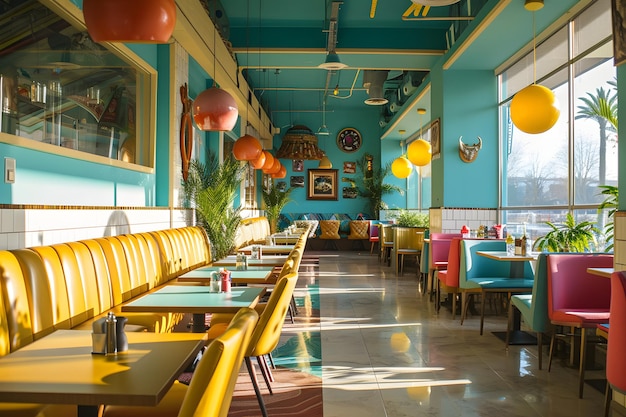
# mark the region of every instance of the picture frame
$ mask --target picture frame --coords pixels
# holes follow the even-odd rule
[[[614,65],[618,66],[626,62],[626,5],[623,1],[617,0],[611,0],[612,6],[611,5],[612,14],[612,25],[614,56]]]
[[[358,196],[358,188],[354,187],[343,187],[342,193],[342,197],[345,199],[356,199]]]
[[[349,174],[353,174],[356,173],[356,162],[352,161],[345,161],[343,164],[343,173]]]
[[[308,169],[307,199],[312,200],[338,200],[338,169]]]
[[[297,160],[292,160],[292,171],[295,172],[302,172],[304,169],[304,164],[303,160],[299,159],[295,159]]]
[[[438,117],[436,120],[432,121],[428,129],[429,129],[430,140],[431,142],[432,156],[431,158],[432,160],[440,158],[441,149],[440,148],[440,120]]]
[[[304,180],[304,176],[291,176],[290,179],[290,186],[296,188],[304,188],[305,181]]]

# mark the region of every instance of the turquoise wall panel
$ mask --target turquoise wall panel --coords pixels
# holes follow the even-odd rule
[[[437,181],[443,181],[438,184],[438,193],[433,192],[433,197],[443,197],[443,201],[433,201],[433,206],[468,208],[498,208],[498,179],[499,175],[498,156],[498,115],[496,78],[492,71],[456,71],[448,70],[443,73],[442,98],[443,109],[441,113],[441,158],[434,163],[437,169],[433,169],[433,178]],[[466,163],[461,160],[458,153],[460,136],[466,144],[475,144],[479,135],[483,141],[483,146],[474,162]],[[437,92],[433,91],[433,97],[437,96]]]
[[[158,60],[157,70],[160,72],[157,80],[157,114],[156,127],[157,131],[156,138],[156,206],[170,206],[169,197],[170,199],[169,191],[172,186],[170,183],[170,148],[171,144],[170,131],[170,116],[171,106],[174,98],[170,97],[170,55],[173,50],[170,45],[158,45]],[[175,98],[180,101],[179,94]],[[179,120],[179,114],[176,119]]]
[[[306,187],[308,183],[307,173],[308,169],[317,169],[320,161],[304,161],[304,171],[295,173],[292,169],[292,160],[281,159],[281,163],[287,168],[287,177],[279,181],[285,181],[288,187],[292,176],[303,176],[305,188],[296,188],[291,195],[294,201],[288,204],[283,211],[290,213],[305,213],[309,212],[328,213],[367,213],[367,201],[359,196],[355,199],[343,198],[343,187],[350,187],[350,182],[342,181],[342,178],[354,179],[358,173],[343,173],[344,162],[355,162],[361,158],[367,153],[373,156],[375,165],[379,164],[381,155],[380,142],[381,129],[378,124],[379,113],[380,109],[376,106],[368,106],[364,104],[362,109],[347,112],[342,109],[341,116],[337,116],[332,112],[332,99],[328,104],[325,118],[327,127],[330,131],[330,136],[318,136],[318,145],[327,155],[333,164],[333,168],[338,170],[338,201],[318,200],[306,200]],[[315,133],[322,124],[322,112],[312,111],[292,114],[280,113],[274,123],[282,128],[280,134],[274,137],[274,148],[278,149],[282,138],[292,124],[296,125],[301,124],[307,126]],[[363,144],[358,151],[350,153],[344,152],[337,146],[336,139],[338,133],[345,127],[356,128],[361,134]]]
[[[153,175],[57,155],[13,146],[6,144],[0,144],[0,155],[16,159],[16,180],[14,184],[0,184],[0,204],[94,205],[115,206],[154,206],[154,179]]]

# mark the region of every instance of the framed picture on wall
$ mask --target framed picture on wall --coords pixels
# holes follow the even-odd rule
[[[430,138],[432,150],[432,160],[440,158],[440,119],[436,119],[430,124],[429,128]]]
[[[290,186],[292,187],[299,188],[303,188],[304,186],[305,181],[304,180],[304,176],[291,176],[290,179]]]
[[[292,171],[297,172],[302,172],[304,167],[304,163],[303,160],[299,159],[292,161]]]
[[[626,62],[626,4],[621,0],[612,0],[612,12],[613,34],[614,60],[614,65],[618,66],[625,62]]]
[[[314,200],[338,200],[338,169],[308,169],[307,199]]]
[[[358,195],[358,188],[354,187],[343,187],[342,193],[342,197],[345,199],[356,199]]]
[[[356,173],[356,162],[350,161],[345,161],[343,164],[343,173],[352,174]]]

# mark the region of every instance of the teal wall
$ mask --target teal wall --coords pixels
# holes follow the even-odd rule
[[[449,70],[432,74],[432,119],[440,118],[441,157],[432,162],[432,207],[498,208],[498,131],[497,80],[492,71],[455,71]],[[466,144],[476,144],[478,135],[482,138],[483,146],[474,162],[466,163],[461,160],[458,153],[460,136]]]
[[[155,204],[154,179],[153,175],[85,161],[0,143],[0,155],[16,159],[16,180],[14,184],[0,183],[0,204],[43,204],[54,205],[151,206]]]
[[[357,174],[343,174],[343,162],[355,162],[361,158],[367,153],[373,155],[375,165],[380,164],[381,154],[380,143],[379,108],[375,106],[368,106],[364,105],[362,109],[350,111],[341,110],[341,116],[337,116],[332,111],[332,104],[330,100],[326,114],[326,124],[331,133],[327,136],[318,136],[318,146],[325,151],[333,165],[333,169],[338,169],[338,201],[306,200],[307,169],[317,169],[319,161],[304,161],[304,172],[292,172],[292,160],[281,159],[281,163],[287,168],[286,178],[274,181],[285,181],[289,187],[291,175],[305,176],[305,187],[295,189],[291,196],[294,201],[290,203],[284,208],[283,213],[307,213],[311,212],[326,213],[366,213],[367,209],[367,201],[360,197],[353,199],[344,199],[342,195],[342,188],[349,186],[350,182],[341,182],[342,178],[355,178]],[[322,124],[322,112],[309,112],[291,115],[281,112],[275,122],[276,126],[295,125],[303,124],[308,127],[315,133]],[[352,154],[341,151],[336,144],[337,134],[345,127],[356,128],[361,134],[363,143],[360,149]],[[290,126],[286,126],[281,130],[280,134],[274,137],[274,149],[278,150],[282,138]]]

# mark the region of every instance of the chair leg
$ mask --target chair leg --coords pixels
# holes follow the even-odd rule
[[[612,398],[612,389],[610,385],[607,380],[607,382],[605,391],[604,410],[604,417],[609,417],[610,413]]]
[[[449,296],[450,294],[452,297],[452,319],[454,320],[456,317],[456,309],[457,299],[457,295],[456,291],[452,291],[454,292],[449,292]]]
[[[586,353],[587,349],[586,348],[586,333],[585,328],[581,328],[580,354],[579,377],[579,398],[583,399],[584,379],[585,371]]]
[[[551,371],[551,367],[554,349],[555,342],[556,336],[556,328],[554,328],[552,333],[550,346],[549,351],[549,355],[548,372],[550,372]]]
[[[508,349],[510,341],[510,333],[513,326],[512,326],[514,311],[513,312],[514,307],[512,303],[509,303],[508,314],[507,327],[505,341],[505,348]]]
[[[267,387],[270,394],[271,395],[273,395],[273,391],[271,387],[272,378],[270,378],[269,369],[264,357],[260,356],[259,355],[256,359]]]
[[[274,362],[273,357],[271,353],[270,353],[267,355],[270,362],[270,365],[272,369],[276,369],[275,363]]]
[[[542,351],[543,347],[542,340],[542,332],[540,331],[538,333],[537,331],[537,336],[538,356],[538,369],[542,371],[542,359],[543,353]]]
[[[244,360],[249,374],[251,378],[254,389],[263,417],[268,417],[268,415],[260,389],[258,383],[257,377],[250,357],[246,356]]]
[[[462,306],[461,323],[459,324],[463,325],[467,313],[468,305],[468,299],[470,295],[466,292],[462,292]]]
[[[486,298],[487,293],[483,291],[481,291],[481,309],[480,328],[480,335],[483,335],[484,319],[485,308]]]
[[[441,299],[440,301],[441,295],[441,283],[439,279],[438,278],[436,283],[435,302],[435,309],[436,313],[439,313],[441,304]]]

